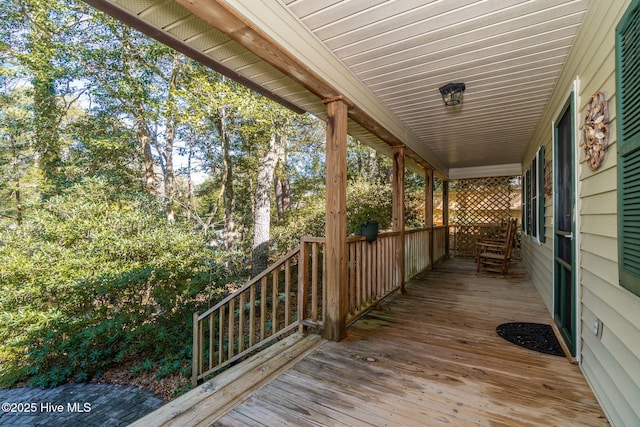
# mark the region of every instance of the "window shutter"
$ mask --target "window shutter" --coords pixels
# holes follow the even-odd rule
[[[538,207],[535,208],[538,209],[538,235],[540,243],[545,243],[545,200],[544,196],[545,154],[545,147],[541,146],[538,153]]]
[[[526,227],[526,214],[527,210],[526,187],[526,173],[522,175],[521,190],[521,229],[524,235],[527,232]]]
[[[639,295],[640,295],[640,1],[634,0],[616,29],[616,44],[617,74],[616,78],[617,92],[618,130],[618,175],[619,213],[619,259],[620,285]]]
[[[531,173],[530,175],[531,179],[530,189],[531,193],[530,200],[530,224],[531,236],[537,239],[538,237],[538,205],[537,182],[538,184],[537,174],[538,170],[537,165],[537,157],[534,156],[533,160],[532,160],[530,169]]]
[[[523,220],[524,230],[525,234],[530,235],[531,231],[531,196],[531,173],[529,169],[525,173],[525,184],[524,199],[526,204],[524,212],[524,222]]]

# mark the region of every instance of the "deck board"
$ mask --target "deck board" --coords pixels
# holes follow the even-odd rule
[[[407,294],[396,296],[354,324],[343,341],[323,344],[217,421],[217,425],[304,425],[449,426],[472,425],[501,426],[540,426],[559,425],[604,426],[608,425],[578,366],[572,364],[565,358],[543,354],[521,348],[505,341],[495,333],[496,326],[508,321],[549,322],[550,317],[531,282],[522,271],[504,279],[476,275],[474,263],[464,260],[453,260],[407,284]]]

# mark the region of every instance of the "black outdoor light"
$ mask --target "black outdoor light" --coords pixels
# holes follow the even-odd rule
[[[450,106],[456,105],[461,103],[465,87],[465,83],[449,83],[444,86],[440,87],[439,90],[442,95],[445,105]]]

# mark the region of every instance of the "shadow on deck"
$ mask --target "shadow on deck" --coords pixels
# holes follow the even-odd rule
[[[163,409],[139,421],[140,425],[249,425],[257,426],[360,425],[432,426],[437,425],[545,426],[554,425],[607,426],[607,422],[578,366],[570,363],[566,358],[548,355],[520,348],[500,338],[495,331],[496,326],[504,322],[519,321],[549,323],[550,317],[533,285],[517,264],[510,276],[504,279],[476,275],[472,261],[455,259],[408,282],[406,295],[395,296],[350,327],[347,339],[337,343],[309,337],[290,346],[282,344],[275,362],[263,358],[262,362],[247,361],[169,404]],[[242,403],[230,402],[215,414],[211,402],[235,396]],[[250,386],[251,390],[242,392],[241,383]],[[221,385],[225,375],[230,382],[225,386]]]

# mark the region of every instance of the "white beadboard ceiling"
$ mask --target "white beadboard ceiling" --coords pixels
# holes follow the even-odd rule
[[[423,160],[446,176],[467,169],[481,175],[483,169],[511,174],[520,163],[564,64],[585,14],[590,0],[227,0],[85,0],[213,67],[256,85],[256,89],[290,105],[323,117],[324,109],[320,99],[292,73],[272,64],[260,51],[252,52],[238,38],[212,27],[197,10],[219,2],[344,95],[412,151],[415,160]],[[444,107],[438,88],[449,82],[464,82],[466,86],[463,103],[454,107]],[[391,153],[387,144],[369,133],[362,121],[350,121],[350,133],[382,152]]]

